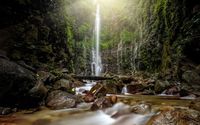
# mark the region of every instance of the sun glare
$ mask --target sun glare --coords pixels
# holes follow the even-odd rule
[[[106,4],[111,5],[117,3],[118,0],[94,0],[92,1],[96,4],[97,3],[102,4]]]

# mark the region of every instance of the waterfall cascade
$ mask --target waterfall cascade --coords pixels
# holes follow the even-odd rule
[[[96,76],[100,76],[101,74],[102,68],[102,64],[100,50],[100,45],[99,47],[100,41],[100,6],[101,5],[97,4],[96,11],[95,24],[95,28],[94,32],[95,36],[95,43],[93,47],[91,52],[92,54],[91,72],[91,75]],[[77,87],[76,90],[76,94],[83,94],[84,89],[85,90],[89,91],[96,83],[97,82],[85,81],[88,83],[84,85],[86,86]]]
[[[95,29],[95,45],[92,50],[92,61],[91,65],[92,75],[99,76],[101,73],[102,69],[102,65],[100,50],[100,44],[99,46],[100,42],[100,6],[98,3],[96,9]]]

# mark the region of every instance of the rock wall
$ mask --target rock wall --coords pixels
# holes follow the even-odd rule
[[[200,62],[196,59],[200,57],[200,53],[199,49],[200,47],[199,40],[200,40],[199,36],[200,26],[199,27],[200,21],[200,5],[199,1],[195,0],[190,1],[188,0],[181,1],[177,0],[151,0],[145,7],[147,12],[144,18],[147,20],[144,30],[145,34],[144,42],[142,46],[141,57],[141,61],[148,71],[158,71],[162,73],[162,75],[168,75],[172,74],[172,77],[179,77],[180,70],[183,64],[187,62],[193,65],[198,65]]]
[[[135,70],[144,70],[150,72],[158,72],[162,77],[166,77],[174,79],[180,79],[184,71],[194,69],[200,64],[199,60],[200,56],[200,36],[200,2],[197,0],[191,0],[193,1],[185,0],[182,1],[178,0],[151,0],[147,1],[143,0],[144,1],[139,1],[137,8],[141,8],[143,9],[138,9],[138,13],[136,19],[138,23],[133,25],[137,25],[136,30],[131,33],[139,32],[139,35],[128,44],[123,43],[123,39],[119,39],[118,41],[122,41],[123,46],[122,53],[118,49],[120,45],[108,48],[102,52],[106,54],[108,50],[113,52],[117,51],[122,54],[120,58],[115,54],[109,54],[104,58],[104,62],[107,67],[111,67],[118,62],[116,61],[121,59],[116,66],[111,69],[110,72],[116,73],[116,69],[120,69],[120,73],[129,73]]]
[[[7,55],[11,60],[16,61],[22,61],[31,66],[37,69],[51,69],[55,68],[66,67],[70,70],[72,70],[71,62],[72,54],[70,50],[70,45],[68,41],[69,37],[69,30],[68,22],[65,16],[64,10],[65,0],[58,0],[54,1],[50,0],[7,0],[5,1],[1,1],[0,8],[0,14],[1,18],[0,19],[0,49],[7,53]]]

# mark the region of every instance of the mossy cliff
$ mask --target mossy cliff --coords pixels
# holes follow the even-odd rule
[[[71,41],[72,33],[69,23],[64,12],[67,0],[58,0],[54,1],[50,0],[7,0],[5,1],[1,1],[0,8],[1,19],[0,20],[0,35],[1,39],[0,41],[2,50],[6,51],[7,55],[11,60],[16,61],[23,61],[27,64],[37,69],[48,69],[67,67],[71,72],[73,68],[72,65],[72,53],[73,53]]]
[[[116,73],[116,69],[118,69],[119,73],[129,73],[135,70],[144,70],[150,72],[158,72],[162,77],[168,76],[175,79],[179,78],[185,65],[190,65],[188,68],[192,66],[194,68],[200,64],[199,60],[200,56],[200,41],[199,43],[200,37],[200,2],[197,0],[140,0],[135,0],[131,3],[135,3],[133,8],[129,7],[129,16],[126,16],[126,20],[123,22],[130,22],[123,25],[119,31],[122,35],[123,28],[128,25],[127,30],[128,28],[133,36],[128,42],[126,37],[120,37],[120,35],[115,35],[117,38],[112,46],[105,48],[104,46],[103,51],[104,55],[108,54],[108,56],[104,57],[104,61],[107,67],[113,67],[113,64],[117,64],[110,72]],[[121,26],[119,22],[118,24],[119,28]],[[114,53],[108,53],[109,51]]]
[[[197,0],[142,0],[119,0],[114,2],[112,7],[115,11],[111,10],[109,5],[101,3],[101,46],[104,69],[104,72],[121,73],[130,73],[137,70],[144,70],[150,72],[158,72],[163,76],[169,76],[175,78],[179,78],[184,67],[196,67],[200,63],[199,59],[200,53],[199,49],[200,29],[200,2]],[[6,51],[9,58],[14,61],[23,61],[27,64],[37,69],[43,69],[66,68],[71,72],[75,72],[78,74],[90,74],[91,50],[94,43],[93,34],[95,14],[95,7],[90,0],[58,0],[54,1],[50,0],[9,0],[1,2],[0,7],[0,49]]]
[[[146,22],[144,29],[145,34],[144,41],[147,41],[142,44],[141,61],[148,71],[159,71],[163,75],[172,74],[172,77],[179,77],[178,74],[180,71],[181,67],[186,61],[195,65],[199,65],[200,61],[196,58],[200,58],[200,52],[199,50],[200,46],[199,42],[200,38],[199,36],[200,28],[200,5],[199,1],[195,0],[190,1],[186,0],[181,1],[179,0],[151,0],[146,4],[147,14],[145,18]]]

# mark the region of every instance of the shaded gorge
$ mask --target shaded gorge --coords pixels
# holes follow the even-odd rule
[[[122,125],[167,125],[171,124],[182,125],[198,125],[200,121],[200,41],[200,2],[197,0],[137,0],[2,0],[0,3],[0,124],[17,125],[66,125],[70,124],[79,125]]]

